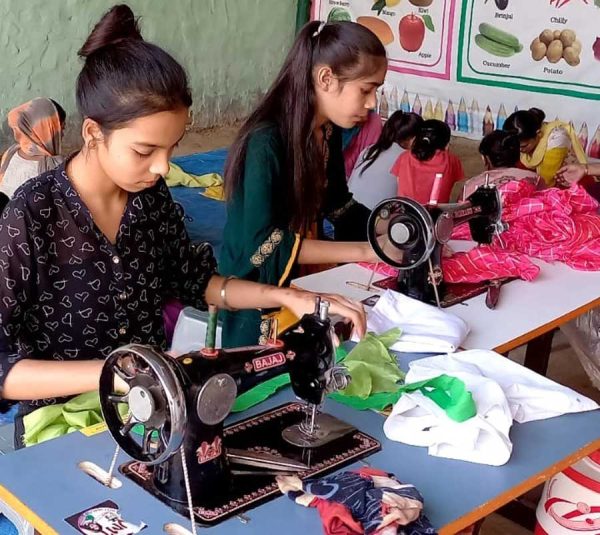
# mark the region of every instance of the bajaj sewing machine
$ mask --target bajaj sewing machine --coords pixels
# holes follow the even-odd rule
[[[375,282],[375,286],[393,289],[419,300],[446,307],[488,291],[488,306],[495,303],[500,286],[496,281],[477,284],[447,284],[443,282],[442,263],[442,247],[449,242],[455,226],[468,222],[472,239],[481,244],[490,244],[494,236],[505,230],[505,225],[501,220],[501,199],[496,187],[487,183],[475,191],[466,201],[454,204],[439,204],[433,201],[424,206],[409,198],[398,197],[382,201],[372,212],[368,224],[368,239],[373,249],[382,261],[399,270],[398,276]]]
[[[317,298],[315,313],[304,316],[300,322],[267,345],[224,350],[204,349],[173,358],[147,346],[129,345],[114,351],[106,361],[100,378],[100,401],[109,432],[117,443],[135,461],[121,466],[122,473],[180,513],[204,524],[215,523],[275,496],[279,493],[274,476],[291,472],[302,477],[315,476],[341,467],[380,449],[380,443],[352,426],[319,411],[326,393],[345,388],[349,379],[344,368],[336,366],[331,324],[328,314],[328,303]],[[292,389],[301,402],[290,403],[227,427],[223,423],[231,411],[238,396],[251,388],[285,372],[289,373]],[[123,382],[127,384],[124,395],[114,385]]]

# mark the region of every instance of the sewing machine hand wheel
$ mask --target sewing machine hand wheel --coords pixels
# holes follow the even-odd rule
[[[120,447],[132,458],[150,465],[162,463],[175,453],[183,442],[186,417],[186,405],[181,381],[176,372],[176,365],[174,361],[149,347],[135,344],[130,344],[113,351],[106,360],[101,373],[99,390],[101,407],[109,432]],[[115,378],[127,384],[127,393],[116,392]],[[135,426],[144,427],[141,439],[132,433]],[[123,416],[125,409],[124,404],[128,404],[127,413]]]
[[[430,214],[423,206],[409,198],[398,197],[385,200],[375,207],[368,220],[368,240],[374,251],[381,260],[390,266],[403,270],[413,269],[427,261],[435,246],[434,225]]]

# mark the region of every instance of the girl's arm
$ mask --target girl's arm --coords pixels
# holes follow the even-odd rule
[[[378,260],[370,245],[366,242],[338,242],[306,239],[302,241],[299,253],[298,260],[298,264],[328,264],[339,263],[362,262],[377,262]]]
[[[103,360],[75,361],[45,361],[29,359],[22,359],[13,366],[5,379],[1,398],[12,400],[32,400],[75,395],[98,389],[100,374],[103,364]]]
[[[571,184],[579,182],[585,175],[600,176],[600,163],[592,163],[588,164],[572,164],[564,166],[557,171],[556,180],[559,185],[567,186]]]
[[[205,297],[207,302],[223,308],[238,309],[264,308],[264,309],[284,307],[289,309],[298,317],[314,311],[316,294],[298,289],[283,287],[276,287],[239,279],[227,279],[216,274],[210,280],[208,284]],[[340,315],[353,324],[355,333],[360,337],[364,336],[366,329],[366,317],[363,305],[355,302],[338,295],[328,294],[320,297],[329,301],[331,314]]]

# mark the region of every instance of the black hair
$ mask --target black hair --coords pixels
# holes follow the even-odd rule
[[[546,117],[544,112],[537,108],[531,108],[528,110],[519,110],[510,115],[506,120],[503,126],[503,130],[507,131],[511,131],[517,134],[519,139],[521,142],[528,141],[536,137]]]
[[[493,168],[507,168],[516,167],[520,158],[520,144],[518,136],[513,132],[509,132],[502,130],[495,130],[483,138],[480,144],[479,149],[480,154],[488,159]]]
[[[314,222],[320,211],[325,185],[325,165],[321,147],[314,134],[315,104],[315,91],[313,79],[313,68],[318,65],[327,65],[341,83],[371,75],[380,69],[386,57],[385,48],[376,35],[363,26],[352,22],[338,22],[324,23],[314,21],[306,24],[299,32],[276,78],[256,108],[243,125],[229,152],[225,168],[225,184],[229,199],[243,182],[243,171],[249,137],[260,125],[274,123],[278,128],[283,144],[284,158],[280,177],[286,182],[281,189],[286,193],[291,228],[297,231],[304,231]]]
[[[412,154],[420,161],[427,161],[432,158],[438,150],[444,150],[450,142],[451,136],[451,132],[450,127],[444,122],[439,120],[431,119],[423,122],[421,127],[416,136],[411,149]]]
[[[424,121],[421,116],[415,113],[398,110],[390,116],[384,125],[379,138],[367,151],[363,160],[364,165],[362,167],[361,174],[369,167],[370,167],[381,153],[391,147],[393,143],[400,144],[416,136]]]
[[[156,113],[191,107],[192,99],[185,70],[172,56],[159,47],[143,40],[134,13],[127,5],[121,4],[111,8],[97,23],[78,54],[86,60],[77,80],[76,95],[77,107],[82,116],[96,121],[104,131],[108,132],[123,126],[135,119]]]
[[[58,114],[61,125],[64,125],[66,120],[66,113],[62,106],[59,103],[52,99],[49,99],[53,104],[55,107]]]

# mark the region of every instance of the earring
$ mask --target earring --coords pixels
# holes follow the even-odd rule
[[[90,151],[93,150],[95,150],[97,147],[97,143],[96,139],[93,138],[89,140],[86,145],[86,149]]]

